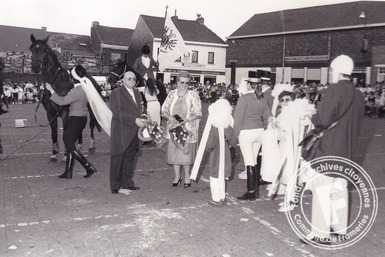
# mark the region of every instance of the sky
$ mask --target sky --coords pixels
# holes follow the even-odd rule
[[[61,32],[73,34],[90,35],[90,29],[92,21],[97,21],[104,26],[135,29],[140,14],[159,17],[164,17],[166,8],[168,5],[168,13],[173,16],[176,10],[179,19],[190,20],[196,20],[198,12],[205,20],[205,25],[224,40],[255,14],[290,9],[354,1],[344,0],[0,0],[1,13],[0,18],[0,25],[6,25],[19,27],[36,28],[47,27],[48,32]]]

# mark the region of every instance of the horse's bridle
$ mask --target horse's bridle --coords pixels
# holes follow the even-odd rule
[[[120,75],[114,72],[111,72],[111,74],[117,77],[119,81],[120,80],[121,80],[126,72],[127,68],[127,64],[125,64],[124,67],[124,71]]]
[[[127,70],[128,65],[127,64],[126,62],[124,65],[124,69],[122,73],[121,75],[120,73],[120,75],[114,72],[112,72],[110,73],[118,78],[118,81],[116,82],[119,86],[119,81],[122,80]],[[139,81],[138,79],[135,86],[136,88],[139,83]],[[120,83],[122,83],[121,81]],[[136,77],[136,74],[135,75]]]

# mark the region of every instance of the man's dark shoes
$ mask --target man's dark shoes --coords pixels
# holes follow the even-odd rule
[[[248,200],[252,201],[256,200],[257,197],[256,196],[255,192],[246,192],[246,193],[239,197],[237,197],[237,199],[242,200]]]
[[[114,194],[118,194],[120,192],[117,190],[112,190],[111,193]]]
[[[271,182],[263,181],[265,180],[260,179],[259,184],[260,185],[264,185],[271,184]]]

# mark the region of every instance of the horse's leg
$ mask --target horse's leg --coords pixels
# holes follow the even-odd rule
[[[63,138],[64,136],[64,131],[66,130],[69,119],[69,107],[63,107],[60,111],[60,117],[62,118],[63,134]],[[67,150],[65,147],[64,153],[63,160],[62,158],[62,163],[66,163],[67,157]],[[63,140],[64,142],[64,137]]]
[[[57,156],[59,153],[59,147],[57,139],[58,139],[58,124],[57,119],[50,124],[51,132],[51,137],[53,145],[52,146],[52,154],[49,162],[57,162]],[[49,122],[54,117],[50,117],[51,115],[47,113],[47,115]]]
[[[90,153],[94,153],[95,151],[95,144],[94,133],[94,129],[96,125],[96,119],[90,119],[90,124],[89,122],[90,130],[90,138],[89,151]]]

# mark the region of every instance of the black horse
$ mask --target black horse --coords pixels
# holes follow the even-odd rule
[[[43,81],[50,84],[56,93],[60,96],[65,96],[74,86],[68,70],[62,67],[57,57],[47,43],[49,38],[49,35],[43,40],[37,40],[32,33],[30,37],[32,43],[30,47],[32,54],[31,58],[32,60],[32,70],[35,74],[41,72],[43,76]],[[62,107],[49,100],[51,95],[48,90],[44,89],[42,93],[41,101],[47,113],[47,117],[51,128],[51,136],[53,144],[53,149],[50,161],[55,162],[57,161],[57,156],[59,152],[59,148],[57,139],[58,135],[58,124],[57,119],[58,117],[62,118],[63,127],[65,127],[69,118],[69,106],[64,106]],[[90,152],[95,150],[94,136],[93,131],[96,126],[99,132],[102,130],[99,124],[98,124],[94,115],[89,107],[91,136],[90,137],[90,146],[89,148]],[[92,82],[99,93],[101,91],[99,86],[95,80],[91,76],[87,76]],[[82,145],[82,136],[78,140],[78,144]]]
[[[109,76],[107,81],[112,85],[112,88],[116,88],[119,84],[120,82],[123,78],[125,73],[129,71],[133,72],[135,75],[138,82],[137,86],[135,87],[140,88],[145,86],[145,80],[140,75],[140,74],[135,71],[132,67],[127,64],[127,61],[122,61],[117,63],[115,67],[112,70],[110,76]],[[166,90],[164,85],[162,81],[161,80],[157,80],[155,84],[159,91],[158,98],[159,101],[161,105],[162,105],[167,96]],[[146,107],[146,100],[143,94],[144,93],[141,93],[144,104]]]

